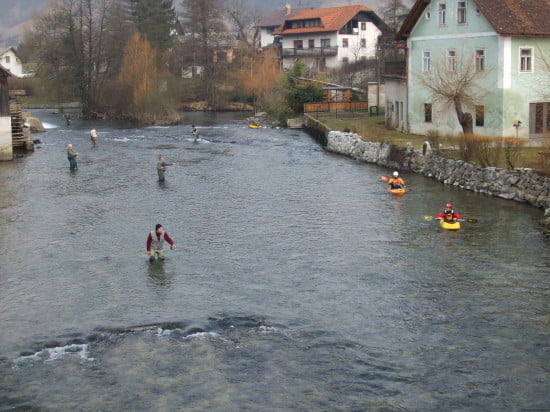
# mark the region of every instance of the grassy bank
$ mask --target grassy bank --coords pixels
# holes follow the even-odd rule
[[[514,168],[530,168],[546,176],[550,176],[550,139],[538,142],[538,146],[526,145],[531,142],[522,139],[492,139],[481,136],[475,136],[468,139],[458,137],[440,136],[427,136],[402,133],[397,130],[385,128],[384,116],[369,116],[358,118],[339,118],[320,114],[317,118],[333,130],[357,133],[365,141],[393,144],[403,148],[410,141],[415,149],[420,149],[426,140],[430,141],[432,148],[440,155],[455,159],[461,159],[473,164],[484,166],[494,166],[502,168],[510,168],[510,161]],[[488,146],[488,138],[492,142]]]

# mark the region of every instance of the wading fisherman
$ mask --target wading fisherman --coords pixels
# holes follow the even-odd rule
[[[78,157],[78,153],[73,150],[73,145],[68,143],[67,148],[67,157],[69,161],[70,165],[70,170],[77,170],[78,168],[76,160],[76,157]]]
[[[165,241],[169,243],[172,249],[176,249],[176,245],[169,235],[165,232],[161,224],[157,224],[154,231],[150,232],[147,238],[146,247],[146,252],[149,256],[149,261],[152,262],[156,259],[163,260],[164,258],[163,245]]]
[[[396,171],[393,172],[393,178],[388,179],[388,182],[390,189],[399,189],[404,187],[405,185],[404,180],[399,177],[399,173]]]
[[[159,181],[161,182],[165,181],[165,172],[167,167],[175,165],[175,163],[169,163],[165,162],[164,156],[160,156],[157,165],[157,170]]]
[[[97,147],[98,145],[98,134],[95,128],[93,128],[90,132],[90,136],[92,144],[92,147]]]
[[[445,209],[436,216],[436,219],[442,219],[448,223],[455,222],[462,219],[461,215],[455,212],[453,208],[453,205],[449,203],[445,205]]]
[[[196,142],[198,139],[198,131],[196,127],[194,126],[196,125],[192,125],[192,129],[191,133],[193,137],[193,140]]]

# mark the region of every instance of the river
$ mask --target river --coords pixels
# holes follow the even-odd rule
[[[32,154],[0,165],[0,410],[156,410],[301,410],[447,411],[454,410],[550,410],[550,319],[549,314],[550,244],[539,231],[540,209],[445,186],[422,176],[404,173],[404,179],[413,190],[401,198],[389,195],[379,177],[392,171],[328,153],[303,131],[268,128],[249,130],[241,114],[188,113],[182,126],[133,128],[116,123],[76,120],[68,127],[60,115],[44,109],[33,112],[47,125],[47,133],[33,135],[43,142]],[[160,222],[177,244],[162,263],[149,264],[145,250],[146,236]],[[453,202],[457,211],[479,223],[464,223],[461,231],[445,231],[422,217],[438,213],[446,202]],[[158,182],[155,167],[159,154],[177,165],[169,168],[164,182]],[[77,172],[71,172],[65,154],[69,142],[79,154]],[[88,131],[95,126],[99,132],[100,146],[92,149]],[[190,135],[191,123],[197,124],[201,140],[193,143]]]

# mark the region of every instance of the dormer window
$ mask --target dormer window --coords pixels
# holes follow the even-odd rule
[[[316,18],[314,19],[299,20],[287,21],[285,24],[285,28],[288,29],[306,28],[313,27],[322,27],[322,23],[320,18]]]

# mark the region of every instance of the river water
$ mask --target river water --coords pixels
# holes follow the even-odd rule
[[[118,123],[75,121],[68,127],[60,115],[42,109],[34,112],[49,127],[35,153],[0,164],[0,410],[161,410],[352,410],[357,411],[550,410],[549,243],[538,230],[542,212],[527,206],[451,188],[417,175],[403,175],[412,191],[400,198],[389,195],[379,177],[391,171],[327,153],[302,130],[249,129],[240,114],[186,114],[185,126],[130,128]],[[162,263],[149,264],[145,251],[146,236],[160,222],[178,245]],[[480,222],[463,224],[462,231],[444,231],[423,216],[437,214],[445,203],[454,202],[457,211]],[[177,165],[169,168],[164,184],[157,181],[155,166],[159,154]],[[65,149],[69,141],[79,153],[77,172],[70,172]],[[100,134],[100,147],[92,149],[88,132],[93,125]],[[198,124],[201,140],[195,143],[190,138],[190,123]]]

